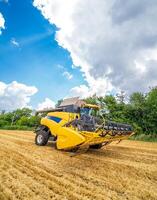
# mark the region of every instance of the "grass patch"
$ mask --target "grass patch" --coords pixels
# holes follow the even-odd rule
[[[132,140],[144,141],[151,142],[157,142],[157,134],[152,134],[148,135],[144,134],[137,134],[132,136],[129,138]]]
[[[0,129],[5,130],[25,130],[23,131],[27,130],[25,131],[30,131],[34,130],[34,127],[22,126],[12,125],[14,126],[6,126],[0,127]]]

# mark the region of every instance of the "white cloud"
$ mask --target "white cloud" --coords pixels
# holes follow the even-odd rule
[[[71,0],[35,0],[33,5],[41,11],[43,15],[51,24],[55,24],[59,29],[56,34],[56,39],[61,46],[69,51],[75,66],[80,66],[85,78],[87,82],[87,86],[82,86],[73,88],[72,91],[85,91],[90,94],[92,93],[103,94],[110,90],[121,89],[129,92],[138,91],[146,91],[149,86],[157,85],[157,56],[150,53],[151,52],[157,52],[157,11],[156,0],[126,0],[128,1],[120,0]]]
[[[73,77],[73,75],[67,71],[64,71],[63,74],[63,76],[67,78],[69,80],[71,80]]]
[[[0,36],[2,32],[1,30],[4,29],[5,29],[5,20],[1,12],[0,14]]]
[[[106,94],[110,94],[110,93],[114,94],[119,91],[121,91],[117,88],[115,89],[106,78],[99,78],[95,80],[94,78],[90,77],[88,84],[88,87],[87,85],[83,85],[77,86],[71,89],[69,95],[70,96],[78,96],[82,98],[85,98],[91,96],[95,94],[99,96],[102,96]]]
[[[32,86],[28,86],[24,84],[19,83],[15,81],[12,82],[8,84],[4,83],[5,82],[0,82],[0,110],[13,110],[19,108],[28,107],[29,105],[30,100],[31,96],[32,96],[38,91],[36,87]]]
[[[88,87],[85,85],[79,85],[81,86],[77,86],[71,89],[70,94],[70,96],[79,96],[81,98],[85,98],[92,95],[91,94],[89,87]]]
[[[46,99],[41,103],[38,104],[37,110],[42,110],[46,109],[55,108],[55,102],[54,102],[48,98],[44,98]]]
[[[65,67],[61,65],[57,65],[58,69],[60,69],[62,72],[62,74],[66,79],[71,80],[73,78],[73,74],[71,74],[71,73],[67,71]]]
[[[10,42],[12,42],[10,43],[16,47],[19,47],[19,43],[17,42],[15,38],[12,38]]]

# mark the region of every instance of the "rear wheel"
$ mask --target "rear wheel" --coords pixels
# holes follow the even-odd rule
[[[43,130],[39,131],[36,135],[35,140],[36,145],[43,146],[45,146],[47,144],[49,137],[49,133],[47,131]]]
[[[95,149],[99,149],[104,145],[100,144],[94,144],[96,145],[91,145],[90,148]]]

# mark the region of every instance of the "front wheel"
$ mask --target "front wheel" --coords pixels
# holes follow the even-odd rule
[[[47,143],[49,138],[49,134],[45,131],[43,130],[41,131],[36,134],[35,141],[36,145],[43,146],[45,146]]]

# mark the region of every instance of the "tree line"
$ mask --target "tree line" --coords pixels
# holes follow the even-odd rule
[[[157,87],[150,89],[148,93],[144,94],[145,93],[136,92],[130,95],[126,101],[124,93],[122,93],[116,97],[112,95],[107,95],[103,97],[99,97],[95,95],[91,97],[85,99],[86,102],[92,104],[97,104],[101,105],[101,109],[105,111],[102,116],[107,120],[118,122],[131,124],[136,132],[136,138],[138,139],[146,138],[152,140],[157,140]],[[36,116],[32,114],[32,110],[28,108],[24,108],[22,109],[18,109],[12,112],[8,112],[2,111],[0,115],[0,129],[18,129],[31,130],[35,128],[40,122],[40,116]],[[60,99],[56,105],[60,104],[61,100]]]
[[[33,130],[40,122],[40,116],[37,116],[33,115],[33,111],[31,109],[27,108],[22,108],[24,109],[18,109],[14,111],[10,112],[8,112],[2,111],[0,115],[0,129],[8,129],[29,130]]]

